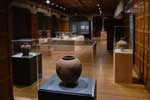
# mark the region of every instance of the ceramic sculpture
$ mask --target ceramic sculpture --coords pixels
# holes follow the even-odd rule
[[[56,72],[58,76],[60,79],[61,81],[62,79],[62,84],[66,86],[72,86],[77,85],[78,82],[77,81],[80,76],[82,70],[82,66],[79,59],[73,56],[64,56],[63,58],[59,59],[56,63]]]
[[[124,39],[123,37],[116,43],[116,47],[122,50],[127,48],[127,43]]]
[[[25,44],[22,44],[20,48],[22,53],[23,53],[23,56],[29,56],[29,53],[31,49],[31,45],[27,43],[23,43]]]

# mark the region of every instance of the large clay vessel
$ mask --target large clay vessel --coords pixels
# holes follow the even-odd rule
[[[64,56],[63,58],[59,59],[56,63],[56,72],[58,76],[62,81],[63,85],[68,86],[78,85],[77,84],[78,82],[77,81],[80,76],[82,70],[82,66],[79,59],[73,56]]]
[[[31,49],[31,45],[27,43],[23,43],[25,44],[22,44],[20,48],[22,53],[23,53],[23,56],[28,56]]]

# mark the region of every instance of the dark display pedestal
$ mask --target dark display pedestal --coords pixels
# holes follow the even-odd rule
[[[37,75],[38,77],[38,78],[42,78],[42,57],[40,53],[30,53],[29,56],[22,56],[22,53],[18,53],[18,54],[12,56],[13,73],[13,80],[14,84],[19,85],[30,85],[37,80]],[[38,74],[37,72],[38,70]]]
[[[40,86],[38,92],[38,100],[96,100],[96,83],[94,79],[87,77],[80,77],[78,81],[78,85],[77,86],[73,88],[74,87],[70,88],[66,87],[60,84],[61,82],[59,78],[55,75],[53,76],[45,83]]]

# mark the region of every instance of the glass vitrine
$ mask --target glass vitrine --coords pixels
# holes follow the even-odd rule
[[[85,72],[84,69],[89,69],[87,68],[93,67],[93,58],[96,48],[96,41],[89,40],[85,41],[81,41],[65,40],[50,40],[49,42],[42,44],[37,44],[36,51],[36,52],[40,52],[42,55],[43,75],[44,76],[48,78],[52,75],[55,74],[56,74],[56,61],[63,57],[64,56],[73,56],[77,57],[80,61],[82,65],[83,71],[82,75],[89,76],[87,75],[92,76],[90,71]],[[45,79],[44,77],[43,79]]]
[[[51,98],[48,96],[53,95],[50,97],[54,97],[55,100],[56,95],[60,95],[62,96],[57,96],[59,97],[67,97],[63,99],[65,99],[69,98],[69,96],[73,94],[75,97],[76,98],[80,97],[80,95],[85,95],[84,99],[85,98],[87,97],[94,98],[95,96],[95,79],[94,81],[95,73],[96,73],[93,67],[95,67],[93,61],[94,60],[93,58],[96,48],[96,41],[92,41],[90,40],[86,41],[82,41],[64,40],[51,40],[47,43],[43,44],[38,44],[37,47],[37,52],[40,52],[42,55],[42,77],[39,77],[39,75],[37,72],[38,84],[38,94],[39,100],[41,100],[46,97],[47,98]],[[76,81],[77,83],[75,86],[71,87],[66,87],[63,83],[61,78],[58,74],[58,70],[56,70],[56,64],[58,64],[58,61],[64,62],[60,59],[62,59],[67,56],[72,56],[79,59],[80,62],[82,66],[81,68],[82,70],[81,74],[78,80]],[[65,79],[69,76],[65,76],[66,73],[71,73],[72,72],[77,74],[79,74],[74,71],[69,72],[71,71],[70,70],[62,69],[60,70],[66,70],[62,72],[61,75],[63,74]],[[65,62],[69,62],[68,59],[67,61],[63,61]],[[67,65],[63,67],[67,67],[69,65]],[[66,94],[67,95],[63,96],[62,95]],[[68,74],[66,75],[70,75],[72,74]],[[48,93],[49,95],[46,94]]]
[[[65,56],[73,56],[79,59],[79,60],[82,65],[82,71],[80,77],[80,81],[83,80],[79,86],[84,87],[91,86],[89,87],[88,87],[86,91],[88,90],[87,94],[84,91],[83,94],[89,95],[91,95],[93,90],[91,89],[95,88],[95,82],[94,78],[96,73],[95,74],[94,65],[94,58],[93,60],[96,50],[96,41],[88,40],[84,41],[66,40],[57,40],[49,39],[48,41],[44,42],[39,42],[39,39],[21,39],[17,40],[13,40],[14,46],[14,44],[18,44],[18,50],[22,44],[27,43],[31,45],[31,49],[28,55],[23,56],[23,55],[22,51],[18,51],[12,55],[13,68],[14,84],[14,93],[16,97],[20,97],[27,98],[37,99],[38,97],[38,90],[39,92],[41,86],[53,78],[55,79],[59,79],[58,83],[61,80],[57,77],[56,68],[56,63],[57,61]],[[88,80],[89,85],[83,83]],[[71,92],[74,92],[79,89],[80,88],[74,90]]]

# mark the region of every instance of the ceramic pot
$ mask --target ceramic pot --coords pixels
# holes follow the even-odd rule
[[[80,76],[82,70],[82,66],[79,59],[73,56],[64,56],[63,58],[59,59],[56,63],[56,72],[58,76],[60,79],[61,80],[62,80],[63,85],[68,86],[77,85],[78,82],[77,81]]]
[[[31,45],[27,43],[23,43],[25,44],[22,44],[20,48],[21,48],[21,52],[23,53],[23,56],[28,56],[31,49]]]
[[[122,49],[126,49],[127,47],[127,42],[124,40],[122,39],[118,41],[116,45],[118,47],[116,48]]]

